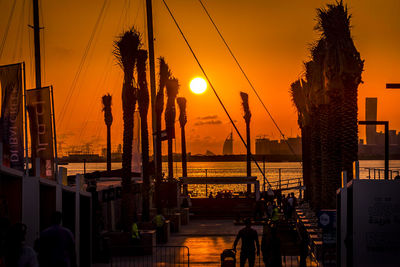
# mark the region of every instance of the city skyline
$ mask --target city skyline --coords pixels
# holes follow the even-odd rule
[[[98,148],[105,143],[106,129],[101,111],[101,96],[109,92],[113,94],[113,107],[114,123],[112,127],[112,144],[122,143],[122,115],[120,100],[122,73],[111,55],[113,41],[122,30],[134,25],[143,35],[143,41],[147,47],[144,19],[144,2],[129,1],[107,2],[96,33],[77,81],[73,82],[84,51],[102,7],[102,3],[98,1],[70,1],[61,6],[58,2],[41,0],[41,23],[44,27],[42,42],[44,85],[54,85],[58,142],[64,146],[91,143]],[[308,57],[310,44],[317,40],[319,34],[314,31],[316,8],[322,7],[327,1],[294,1],[290,3],[268,3],[264,1],[255,1],[244,5],[238,2],[217,1],[204,1],[207,7],[251,79],[266,105],[287,137],[299,135],[296,112],[288,93],[291,82],[301,75],[304,70],[302,63]],[[398,91],[385,89],[385,82],[398,82],[400,51],[395,47],[400,40],[400,26],[397,16],[400,5],[397,1],[389,1],[384,5],[371,1],[347,1],[352,15],[353,37],[365,62],[364,83],[359,86],[359,119],[364,119],[364,97],[378,97],[382,108],[378,108],[378,119],[389,120],[391,129],[400,129],[400,117],[395,108],[400,95]],[[207,149],[217,154],[222,148],[222,144],[232,128],[212,92],[208,89],[205,94],[199,96],[191,93],[188,85],[191,79],[202,75],[161,2],[154,1],[154,20],[156,57],[164,56],[181,85],[180,94],[188,99],[188,130],[187,134],[188,152],[205,153]],[[197,1],[167,1],[200,58],[217,90],[239,128],[240,132],[245,134],[242,108],[234,108],[240,105],[239,90],[249,93],[250,108],[253,114],[251,123],[253,143],[257,136],[266,134],[275,139],[281,139],[278,132],[232,61]],[[31,23],[30,6],[26,5],[22,14],[22,4],[18,1],[0,64],[25,60],[27,69],[27,89],[33,88],[33,59],[29,45],[33,37],[30,28],[23,26]],[[0,34],[4,35],[11,3],[1,2]],[[244,147],[235,144],[234,150],[244,154]],[[70,105],[64,103],[72,89]],[[360,127],[360,139],[364,136],[364,128]],[[275,20],[280,22],[279,30],[274,25]],[[181,138],[177,133],[177,144]],[[18,42],[16,47],[9,43]]]

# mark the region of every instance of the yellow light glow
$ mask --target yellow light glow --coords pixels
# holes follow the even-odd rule
[[[207,83],[203,78],[199,77],[192,79],[190,83],[190,88],[193,93],[197,94],[201,94],[205,92],[207,88]]]

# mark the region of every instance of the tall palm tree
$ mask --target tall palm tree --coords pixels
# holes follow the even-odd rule
[[[310,127],[310,116],[308,106],[308,97],[309,85],[303,79],[299,79],[291,84],[290,92],[292,99],[292,101],[295,106],[297,110],[298,118],[298,124],[301,130],[302,144],[302,157],[303,181],[305,188],[305,192],[304,196],[306,200],[310,201],[312,196],[311,169],[311,143],[310,134],[311,136]]]
[[[162,177],[162,147],[161,143],[162,143],[161,139],[162,123],[162,115],[164,107],[164,92],[166,84],[171,75],[168,65],[163,57],[159,57],[159,88],[156,97],[156,149],[155,153],[156,161],[157,165],[155,166],[156,172],[155,192],[156,204],[157,208],[161,208],[160,190],[160,186]]]
[[[107,166],[107,172],[111,172],[111,127],[113,120],[111,105],[112,105],[112,96],[109,94],[102,96],[102,100],[104,115],[104,119],[107,129],[107,152],[106,156]]]
[[[247,176],[250,177],[251,175],[251,148],[250,127],[251,113],[250,111],[248,99],[248,94],[240,91],[240,95],[242,100],[242,105],[244,112],[244,117],[243,115],[246,125],[247,146]],[[249,183],[247,186],[247,193],[251,194],[251,186]]]
[[[363,63],[351,37],[350,30],[350,16],[341,1],[331,5],[327,5],[327,9],[318,9],[318,23],[316,27],[321,33],[321,38],[311,50],[311,60],[305,64],[306,70],[305,77],[306,82],[302,89],[308,88],[307,103],[310,121],[310,137],[303,135],[303,144],[306,138],[310,138],[311,158],[311,166],[310,185],[312,190],[311,201],[314,208],[335,208],[336,189],[340,186],[340,174],[342,170],[347,171],[350,180],[352,176],[352,163],[357,160],[358,136],[357,113],[357,102],[358,86],[361,82],[361,74],[363,70]],[[300,114],[300,108],[296,105]]]
[[[143,187],[143,192],[142,196],[143,200],[142,221],[149,221],[150,211],[150,188],[149,165],[149,150],[148,129],[148,125],[147,118],[149,106],[149,95],[146,77],[146,72],[147,50],[139,49],[137,57],[137,70],[138,80],[137,78],[139,88],[138,93],[138,102],[139,110],[141,121],[141,130],[142,152],[142,165]]]
[[[357,118],[358,108],[357,104],[358,90],[358,86],[362,81],[361,76],[363,69],[364,63],[352,40],[350,28],[350,21],[351,15],[348,14],[347,8],[341,0],[335,4],[327,5],[327,9],[318,9],[318,23],[316,28],[320,31],[323,39],[326,40],[326,58],[324,61],[324,73],[326,90],[331,102],[331,113],[334,108],[336,112],[331,115],[329,121],[330,125],[338,124],[341,130],[331,137],[339,142],[340,152],[340,158],[338,155],[336,160],[341,162],[341,170],[347,171],[349,180],[353,178],[353,162],[358,159],[358,127]],[[340,186],[340,172],[337,168],[331,170],[327,183],[327,204],[328,208],[335,207],[335,194],[332,193]]]
[[[175,102],[179,89],[179,84],[176,78],[173,77],[169,79],[166,84],[167,100],[165,114],[165,118],[166,126],[168,141],[168,178],[171,179],[173,178],[173,145],[172,141],[175,137],[175,119],[176,115]]]
[[[187,177],[187,164],[186,145],[185,130],[185,126],[187,122],[186,105],[186,99],[183,97],[179,97],[177,98],[177,102],[180,112],[179,119],[181,130],[181,144],[182,164],[182,175],[183,177]]]
[[[156,96],[156,115],[157,113],[156,120],[157,142],[157,156],[156,154],[158,164],[157,171],[160,176],[156,179],[160,180],[161,176],[162,168],[162,155],[161,136],[161,132],[162,128],[161,127],[162,115],[164,108],[164,92],[167,81],[171,78],[171,73],[168,65],[163,57],[159,57],[159,89]]]
[[[136,89],[133,85],[133,74],[139,48],[141,44],[140,35],[134,28],[132,28],[120,35],[114,43],[114,49],[113,53],[122,69],[124,73],[124,77],[122,91],[122,97],[123,119],[124,124],[123,137],[122,173],[122,191],[121,214],[121,219],[122,227],[129,232],[136,211],[133,190],[132,191],[131,172],[132,152],[133,130],[133,118],[136,102]]]

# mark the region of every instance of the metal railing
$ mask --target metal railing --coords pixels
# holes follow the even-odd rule
[[[365,173],[364,177],[367,179],[379,180],[384,179],[384,173],[385,169],[384,168],[370,167],[363,167],[362,169],[369,174]],[[388,171],[389,176],[389,180],[395,179],[394,178],[398,175],[400,175],[400,170],[397,168],[390,168]],[[362,179],[365,178],[363,177],[359,177]]]
[[[286,267],[299,267],[301,266],[300,261],[300,256],[298,255],[289,255],[284,251],[286,250],[281,250],[281,265],[279,266]],[[309,254],[305,260],[305,266],[310,267],[315,266],[319,266],[318,262],[312,254]],[[266,266],[263,260],[263,256],[261,252],[260,255],[255,257],[254,267],[262,267]],[[236,266],[240,266],[240,250],[239,248],[236,252]],[[245,265],[247,266],[248,261]]]
[[[190,266],[190,257],[189,248],[186,246],[158,246],[146,247],[140,246],[142,247],[131,247],[132,251],[134,250],[134,254],[129,256],[111,256],[111,267],[126,267],[130,266],[139,267],[166,266]]]

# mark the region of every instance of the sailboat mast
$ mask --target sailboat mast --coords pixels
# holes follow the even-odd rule
[[[150,85],[151,97],[152,119],[152,127],[153,133],[155,133],[156,121],[155,103],[156,95],[155,72],[155,67],[154,44],[153,29],[152,6],[152,0],[146,0],[147,23],[148,39],[149,60],[150,72]],[[155,142],[153,142],[153,146],[154,150],[153,151],[155,150]]]
[[[40,35],[39,14],[39,0],[33,0],[33,19],[34,27],[33,25],[34,33],[34,37],[35,57],[35,66],[36,84],[36,88],[41,88],[41,65],[40,44]]]
[[[155,191],[157,196],[156,199],[156,204],[157,208],[161,208],[161,200],[159,196],[159,183],[161,180],[161,172],[159,171],[162,167],[162,160],[158,163],[157,156],[157,145],[159,141],[160,134],[155,132],[157,131],[156,121],[157,123],[155,105],[156,97],[155,69],[154,43],[153,30],[152,5],[152,0],[146,0],[147,25],[148,37],[148,43],[150,74],[150,91],[151,99],[152,121],[153,143],[153,151],[154,169],[156,181]]]

